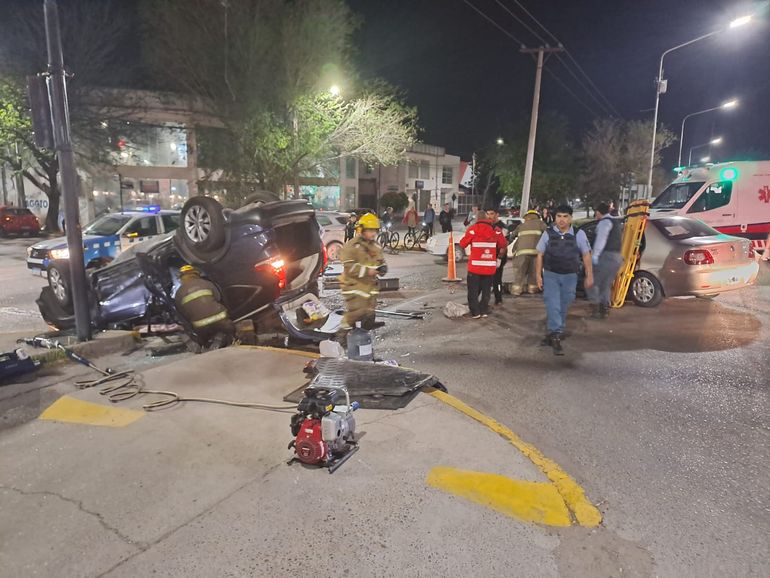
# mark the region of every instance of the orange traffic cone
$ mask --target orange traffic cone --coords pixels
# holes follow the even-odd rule
[[[455,250],[453,232],[450,231],[449,236],[449,244],[447,252],[448,262],[448,268],[447,277],[443,278],[442,281],[454,283],[463,281],[456,275]]]

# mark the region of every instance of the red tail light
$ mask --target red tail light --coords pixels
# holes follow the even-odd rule
[[[326,245],[322,243],[323,260],[323,264],[322,271],[326,270],[328,263],[328,254],[327,250]]]
[[[699,250],[689,250],[684,255],[684,262],[689,265],[706,265],[714,263],[714,259],[711,253],[708,250],[703,249]]]
[[[278,288],[282,290],[286,288],[286,274],[285,263],[283,259],[273,257],[265,264],[260,264],[255,267],[256,270],[268,271],[275,276],[278,282]]]

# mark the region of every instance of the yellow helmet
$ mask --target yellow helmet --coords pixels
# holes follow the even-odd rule
[[[194,267],[190,265],[187,264],[180,267],[179,271],[181,274],[190,273],[198,273],[197,269]]]
[[[539,215],[538,211],[533,209],[531,209],[527,211],[525,215]]]
[[[362,215],[356,224],[357,228],[363,229],[380,229],[380,222],[377,216],[371,213],[367,213]]]

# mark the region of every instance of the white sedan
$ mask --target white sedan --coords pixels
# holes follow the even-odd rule
[[[447,259],[447,255],[449,244],[449,233],[438,233],[431,237],[426,244],[426,250],[432,254]],[[453,233],[453,238],[455,249],[455,261],[459,263],[464,261],[467,256],[466,252],[460,247],[459,242],[465,232],[457,231]],[[523,221],[517,218],[503,217],[501,219],[511,231]]]

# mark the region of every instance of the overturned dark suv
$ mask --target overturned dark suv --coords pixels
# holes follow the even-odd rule
[[[173,297],[179,285],[179,268],[186,264],[193,265],[220,290],[221,300],[233,321],[258,318],[262,313],[277,310],[280,315],[286,303],[296,302],[304,296],[316,292],[318,277],[325,266],[325,251],[313,208],[305,201],[288,201],[252,202],[236,210],[228,210],[212,197],[198,196],[187,201],[181,213],[181,224],[177,231],[140,244],[120,254],[111,264],[86,272],[92,323],[95,328],[123,327],[150,322],[183,322],[175,308]],[[74,316],[69,296],[45,286],[37,302],[45,322],[60,329],[68,329],[74,326]]]

